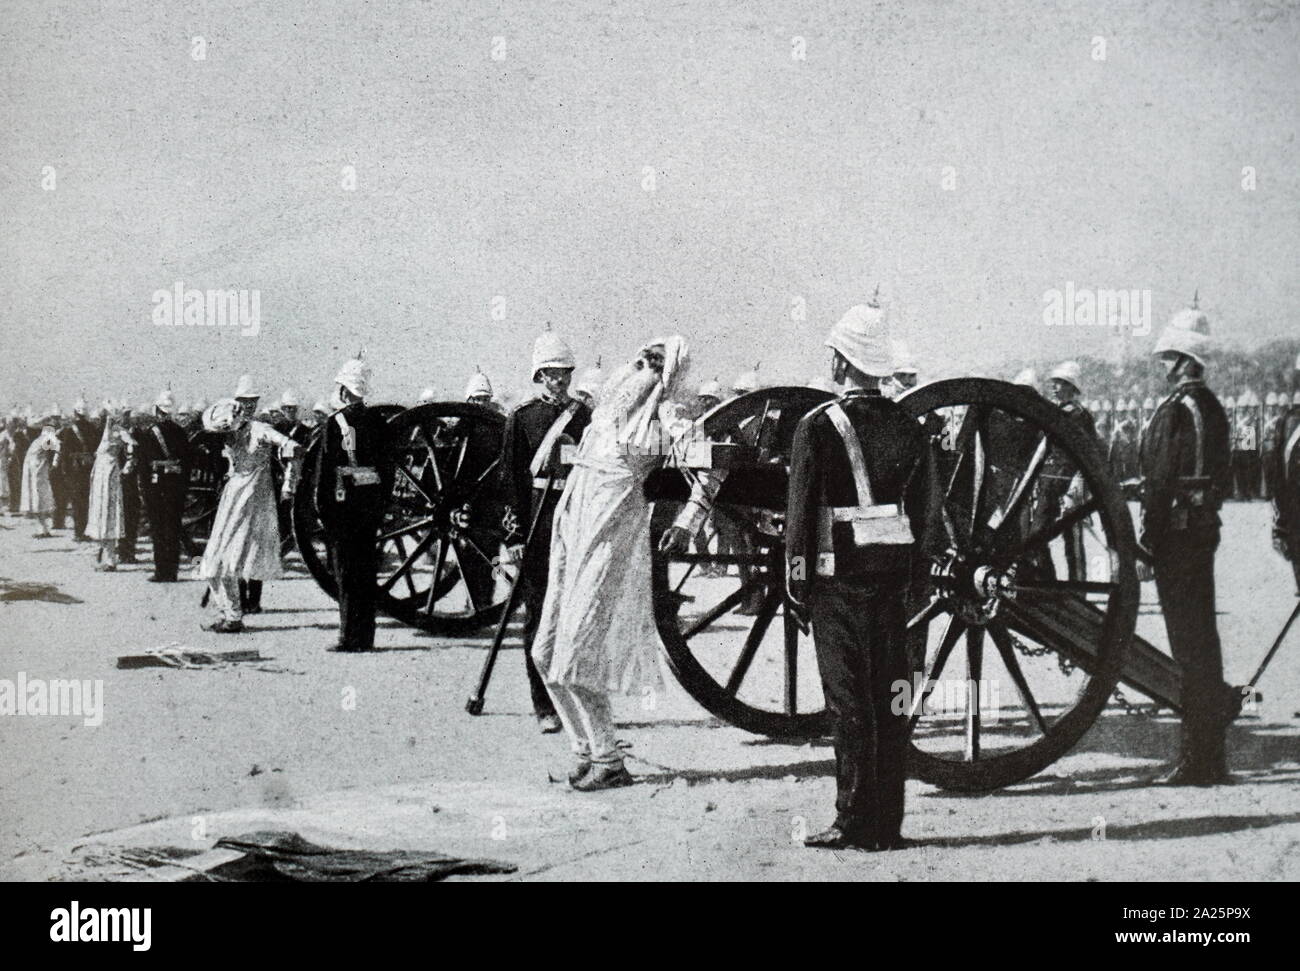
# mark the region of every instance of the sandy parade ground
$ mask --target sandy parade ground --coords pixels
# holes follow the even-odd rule
[[[112,574],[93,573],[93,547],[72,543],[66,533],[38,541],[25,520],[0,521],[0,678],[103,680],[102,724],[87,726],[85,717],[9,715],[0,720],[0,877],[11,879],[156,879],[164,872],[140,865],[142,846],[186,854],[208,849],[217,838],[270,829],[293,830],[318,843],[342,847],[431,849],[450,855],[499,860],[518,867],[509,879],[1186,880],[1293,880],[1300,877],[1300,632],[1294,632],[1259,686],[1265,700],[1232,727],[1228,747],[1237,785],[1214,789],[1170,789],[1148,784],[1176,747],[1177,722],[1110,707],[1075,750],[1030,781],[985,795],[960,795],[911,781],[904,833],[918,845],[890,854],[813,852],[798,845],[802,834],[829,822],[834,794],[830,744],[786,744],[747,734],[708,715],[670,678],[661,694],[623,699],[616,713],[639,784],[629,789],[583,795],[567,789],[564,736],[541,736],[530,713],[517,638],[502,656],[483,717],[471,719],[463,708],[492,632],[461,639],[435,638],[383,619],[374,654],[327,653],[337,616],[332,602],[296,564],[265,592],[266,613],[249,618],[249,633],[224,637],[201,631],[200,583],[148,584],[144,562]],[[1225,536],[1218,558],[1220,624],[1229,683],[1247,679],[1295,602],[1290,570],[1268,546],[1268,506],[1232,503],[1225,508]],[[263,660],[193,668],[116,669],[116,658],[166,646],[219,651],[255,648]],[[1151,584],[1144,584],[1139,632],[1159,646],[1165,643]]]

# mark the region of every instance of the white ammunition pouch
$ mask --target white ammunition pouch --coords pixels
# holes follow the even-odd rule
[[[833,535],[835,523],[851,523],[854,546],[859,548],[876,545],[909,545],[915,543],[909,518],[900,504],[879,504],[875,503],[859,439],[842,407],[837,403],[827,407],[826,414],[843,441],[854,479],[859,506],[820,507],[818,521],[818,575],[833,576],[835,572]]]
[[[356,458],[356,433],[340,411],[334,417],[340,429],[342,446],[348,457],[349,465],[336,468],[335,498],[339,502],[346,501],[348,487],[380,485],[380,478],[377,470],[373,467],[358,466]]]

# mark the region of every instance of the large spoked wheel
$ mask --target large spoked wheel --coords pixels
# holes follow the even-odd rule
[[[377,580],[379,609],[401,622],[435,634],[454,636],[471,633],[500,620],[515,572],[515,551],[507,547],[501,523],[505,510],[497,478],[504,418],[494,410],[466,403],[432,403],[402,411],[387,422],[388,444],[396,473],[378,538],[380,563]],[[307,476],[295,499],[294,522],[304,563],[325,592],[337,598],[337,590],[328,558],[327,539],[316,517]],[[314,443],[307,456],[307,468],[312,469],[318,446]]]
[[[976,791],[999,787],[1031,777],[1068,751],[1090,729],[1115,687],[1134,629],[1139,598],[1132,523],[1118,486],[1110,477],[1099,445],[1086,430],[1030,389],[984,379],[952,379],[914,389],[899,402],[932,431],[931,442],[943,504],[926,551],[931,584],[909,625],[915,673],[911,689],[905,693],[912,719],[912,774],[944,788]]]
[[[831,396],[815,389],[787,387],[753,392],[720,405],[703,418],[704,433],[711,440],[759,447],[760,465],[728,472],[664,469],[648,481],[647,494],[654,502],[651,519],[652,587],[657,628],[672,672],[691,696],[713,715],[747,731],[780,738],[810,738],[826,733],[826,721],[821,686],[812,643],[785,612],[783,523],[790,448],[799,418]],[[659,537],[673,523],[697,476],[724,477],[710,515],[687,554],[659,553]]]
[[[182,516],[182,542],[186,553],[191,556],[202,554],[210,533],[226,473],[227,463],[223,453],[224,439],[220,434],[205,431],[201,427],[189,434],[190,466]]]

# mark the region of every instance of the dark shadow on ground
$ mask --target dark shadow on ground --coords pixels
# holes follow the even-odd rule
[[[1095,752],[1149,760],[1154,764],[1143,766],[1125,765],[1065,773],[1050,766],[1037,776],[1003,789],[979,793],[940,792],[928,794],[972,798],[995,796],[1073,795],[1154,787],[1156,778],[1171,765],[1178,751],[1180,727],[1176,719],[1105,714],[1068,754]],[[1294,783],[1300,776],[1300,738],[1295,734],[1274,734],[1281,730],[1298,728],[1294,721],[1262,722],[1252,719],[1240,719],[1229,728],[1227,739],[1228,764],[1238,781],[1254,784]]]
[[[1131,840],[1178,839],[1262,829],[1300,822],[1300,812],[1282,815],[1262,816],[1207,816],[1154,821],[1127,825],[1107,825],[1104,841]],[[1060,843],[1088,842],[1094,839],[1091,825],[1072,830],[1056,831],[1046,830],[966,837],[950,837],[920,840],[910,845],[952,848],[975,846],[1012,846],[1039,842]]]
[[[759,780],[782,780],[792,777],[796,780],[827,777],[834,774],[834,760],[811,760],[802,762],[774,765],[761,765],[723,770],[675,769],[668,767],[658,767],[658,771],[638,775],[639,779],[649,783],[668,784],[677,779],[684,779],[691,785],[712,782],[739,782]],[[625,755],[636,765],[650,765],[629,752]]]

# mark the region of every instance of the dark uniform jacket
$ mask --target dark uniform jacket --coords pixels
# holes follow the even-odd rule
[[[191,460],[187,432],[171,418],[163,418],[146,427],[132,429],[135,446],[136,473],[139,488],[147,494],[159,489],[184,492],[188,484]],[[171,466],[153,463],[172,463]]]
[[[1223,406],[1202,380],[1187,380],[1159,405],[1141,439],[1140,462],[1144,480],[1142,506],[1144,545],[1153,548],[1176,531],[1212,532],[1220,526],[1218,511],[1224,497],[1231,493],[1232,483],[1228,421]]]
[[[1285,553],[1293,563],[1300,562],[1300,406],[1295,406],[1279,418],[1276,435],[1268,456],[1270,478],[1274,485],[1273,499],[1274,511],[1274,536],[1284,545]]]
[[[393,465],[385,456],[386,424],[381,415],[361,402],[355,402],[328,417],[323,423],[313,486],[316,509],[323,525],[330,531],[345,531],[351,525],[370,529],[382,516],[385,502],[392,489]],[[340,475],[338,470],[351,468],[353,462],[344,446],[344,433],[337,418],[341,414],[353,432],[356,467],[373,470],[380,478],[376,485],[358,485],[356,476]]]
[[[1042,473],[1044,479],[1058,478],[1068,480],[1072,478],[1078,471],[1074,464],[1064,452],[1056,448],[1051,448],[1045,460]],[[1074,399],[1060,406],[1061,411],[1073,422],[1086,431],[1090,438],[1096,439],[1097,435],[1095,421],[1090,411]]]
[[[836,522],[831,525],[833,551],[819,548],[819,521],[821,507],[844,507],[866,503],[866,497],[859,497],[844,442],[822,405],[805,416],[798,425],[792,445],[786,528],[789,592],[796,602],[804,601],[814,581],[819,553],[833,553],[835,577],[865,574],[906,574],[912,569],[915,544],[856,546],[851,522]],[[938,521],[938,490],[931,488],[928,439],[922,426],[896,403],[873,391],[852,391],[838,399],[859,438],[875,505],[902,504],[909,519],[914,541],[922,543],[930,523]]]
[[[60,444],[60,469],[65,476],[77,475],[87,477],[92,469],[99,440],[94,421],[84,417],[76,417],[59,430],[58,437]]]
[[[591,411],[586,405],[571,398],[561,405],[540,397],[520,404],[508,417],[503,434],[502,461],[502,487],[505,500],[516,515],[520,530],[526,531],[531,523],[535,486],[543,487],[550,471],[550,465],[544,465],[536,477],[531,470],[533,458],[552,425],[570,405],[576,402],[576,410],[562,431],[575,443],[579,442],[591,419]],[[562,472],[556,479],[554,494],[557,498],[564,479]],[[558,450],[550,458],[558,461]]]

